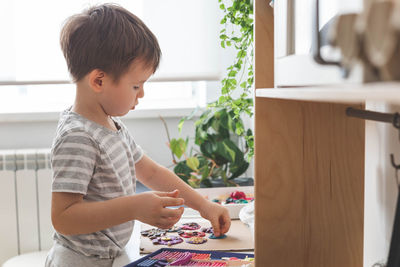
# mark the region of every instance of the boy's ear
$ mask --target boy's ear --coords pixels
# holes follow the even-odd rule
[[[105,76],[105,72],[101,70],[97,69],[95,69],[91,71],[88,76],[89,84],[90,86],[93,90],[94,91],[98,93],[102,91],[103,89],[104,82]]]

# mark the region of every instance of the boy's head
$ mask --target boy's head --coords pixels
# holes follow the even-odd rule
[[[157,40],[154,35],[140,19],[125,9],[115,4],[105,4],[92,7],[79,14],[70,17],[66,22],[61,32],[60,41],[62,50],[70,73],[75,83],[79,81],[94,69],[99,69],[110,75],[116,83],[121,76],[128,71],[131,64],[135,61],[140,61],[145,63],[146,67],[151,67],[154,73],[159,65],[161,54],[160,48]]]

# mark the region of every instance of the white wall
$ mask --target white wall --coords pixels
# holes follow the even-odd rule
[[[376,262],[385,263],[388,255],[398,190],[395,178],[395,171],[390,162],[390,153],[394,154],[396,164],[400,164],[400,150],[399,133],[390,123],[386,123],[371,121],[366,121],[365,171],[364,237],[364,266],[371,266]],[[381,112],[387,112],[392,113],[400,111],[400,107],[390,106],[379,104],[367,104],[365,109]]]

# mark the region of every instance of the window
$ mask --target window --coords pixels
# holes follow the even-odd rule
[[[19,113],[42,112],[57,112],[66,108],[73,104],[75,95],[75,84],[41,84],[39,85],[30,85],[4,86],[0,87],[0,113]],[[199,82],[149,82],[145,84],[145,98],[139,100],[139,104],[136,109],[156,109],[183,108],[204,107],[206,102],[205,94],[207,82],[201,81]]]
[[[59,111],[72,104],[75,93],[74,85],[69,83],[69,74],[59,44],[59,34],[64,20],[71,15],[79,12],[89,6],[108,1],[92,1],[74,0],[64,1],[42,0],[34,1],[24,0],[2,1],[0,12],[0,33],[2,37],[0,44],[0,104],[0,113],[36,112]],[[226,60],[219,45],[219,21],[221,17],[217,0],[120,0],[114,1],[138,16],[145,22],[158,38],[163,54],[159,69],[145,86],[146,97],[140,102],[139,109],[154,108],[187,107],[204,106],[207,101],[205,95],[206,87],[219,79],[221,73],[225,72]]]

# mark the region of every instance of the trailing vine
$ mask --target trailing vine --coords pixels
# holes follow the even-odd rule
[[[170,139],[167,127],[168,145],[171,150],[175,173],[184,181],[193,187],[211,187],[216,179],[222,179],[226,186],[236,185],[234,179],[245,173],[249,166],[249,162],[254,154],[254,137],[251,129],[246,129],[242,119],[244,115],[253,117],[253,108],[252,89],[254,81],[253,64],[253,5],[251,0],[218,0],[221,8],[224,12],[224,16],[220,22],[224,27],[220,32],[221,47],[234,47],[236,51],[236,56],[232,65],[227,68],[227,76],[222,80],[221,95],[218,100],[208,105],[208,107],[195,122],[195,141],[194,147],[188,148],[189,139],[177,138]],[[181,118],[178,127],[180,133],[185,120],[193,120],[194,111],[191,115]],[[232,5],[227,6],[224,2],[228,2]]]
[[[236,57],[232,65],[227,68],[227,76],[222,80],[221,95],[217,101],[208,106],[215,107],[227,108],[235,113],[236,134],[245,138],[248,151],[247,154],[248,159],[252,158],[254,154],[254,136],[250,128],[245,130],[243,123],[239,118],[243,115],[253,117],[253,107],[252,90],[254,81],[253,62],[254,49],[253,44],[254,39],[253,34],[253,2],[250,0],[229,0],[230,5],[223,0],[218,0],[220,4],[220,9],[224,11],[224,16],[220,22],[224,27],[220,32],[221,46],[224,48],[233,46],[236,50]]]

